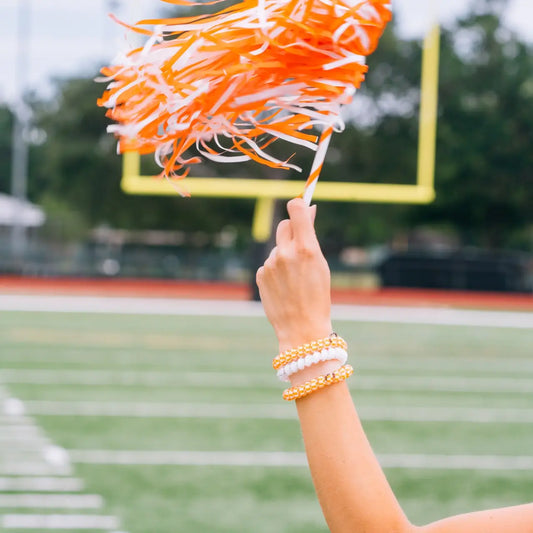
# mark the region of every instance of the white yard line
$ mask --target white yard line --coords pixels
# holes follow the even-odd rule
[[[281,384],[273,377],[267,374],[244,374],[225,372],[176,372],[88,370],[9,369],[0,371],[0,381],[17,384],[68,385],[100,386],[189,387],[253,388],[257,387],[279,389]],[[415,391],[456,392],[472,392],[488,394],[533,394],[533,378],[432,376],[382,376],[368,375],[356,375],[353,386],[360,390]]]
[[[264,317],[262,306],[259,302],[149,298],[96,297],[82,296],[12,295],[0,295],[0,311],[79,313],[150,315],[249,317]],[[506,328],[533,329],[533,312],[512,312],[465,310],[434,308],[334,305],[333,310],[333,319],[361,322],[381,322]]]
[[[17,509],[25,509],[29,508],[38,509],[101,509],[103,505],[103,500],[101,496],[90,494],[39,494],[27,493],[25,494],[0,494],[0,508]]]
[[[116,530],[119,526],[118,518],[87,515],[54,515],[32,514],[32,510],[54,509],[67,510],[93,510],[102,508],[104,503],[101,496],[92,494],[79,494],[83,487],[81,480],[71,478],[71,462],[67,452],[62,448],[51,443],[46,437],[44,433],[31,418],[26,416],[27,408],[21,400],[10,396],[6,388],[0,382],[0,411],[2,415],[0,422],[0,509],[28,509],[28,514],[8,514],[0,515],[0,530],[9,529],[34,529],[39,530],[56,529]]]
[[[519,393],[529,394],[533,393],[533,380],[529,378],[484,377],[430,376],[370,376],[358,376],[357,388],[368,390],[411,391],[465,392],[471,392],[487,394],[497,394],[502,393],[506,394]]]
[[[297,418],[295,410],[292,405],[276,404],[167,403],[113,402],[81,401],[71,402],[59,401],[26,401],[26,406],[30,414],[44,416],[69,416],[78,417],[83,416],[110,417],[156,418],[262,419],[281,420],[288,420]],[[374,421],[435,422],[500,423],[533,424],[533,410],[524,408],[492,408],[424,407],[402,406],[394,405],[385,407],[377,406],[359,406],[358,411],[363,420]]]
[[[110,516],[86,515],[51,515],[29,514],[7,514],[0,517],[0,524],[6,529],[22,529],[29,530],[33,529],[42,530],[108,530],[115,530],[120,527],[117,518]]]
[[[533,470],[533,456],[511,456],[489,455],[436,455],[414,454],[382,454],[378,456],[381,464],[385,468],[428,469],[461,470],[501,470],[506,471],[515,470],[519,471],[526,470]]]
[[[0,457],[7,451],[11,450],[15,445],[17,450],[26,453],[31,453],[42,450],[51,445],[51,441],[48,439],[37,439],[35,440],[27,440],[14,442],[6,441],[0,441]]]
[[[18,416],[15,418],[11,416],[7,415],[2,415],[0,418],[0,426],[5,426],[9,425],[9,427],[23,427],[33,423],[33,419],[25,416]],[[0,397],[0,405],[5,400],[10,398],[6,397]]]
[[[43,447],[50,443],[47,438],[38,435],[26,434],[2,434],[0,437],[0,447],[24,446],[28,446],[33,447],[39,446]]]
[[[36,463],[40,461],[46,461],[44,452],[42,448],[31,450],[23,449],[19,450],[15,444],[8,450],[2,450],[1,454],[1,461],[3,465],[9,464],[32,463]]]
[[[84,488],[84,484],[81,479],[73,478],[49,477],[0,477],[0,491],[7,492],[81,492]]]
[[[162,403],[114,402],[102,402],[80,401],[76,402],[52,401],[26,401],[29,413],[41,416],[91,416],[114,417],[155,418],[248,418],[273,419],[295,419],[296,415],[293,406],[281,404],[232,404]]]
[[[468,372],[475,372],[484,375],[490,374],[507,375],[519,374],[525,376],[533,373],[533,358],[521,357],[502,357],[486,356],[482,353],[477,357],[458,357],[451,355],[442,357],[436,356],[411,356],[403,354],[399,355],[393,353],[389,356],[366,356],[358,353],[355,349],[352,357],[358,370],[366,373],[378,371],[399,372],[403,375],[410,373],[450,373],[456,375]]]
[[[220,386],[235,387],[274,386],[278,384],[277,380],[268,374],[263,375],[259,374],[254,375],[218,372],[174,372],[152,371],[96,370],[59,370],[37,369],[2,369],[0,373],[0,380],[6,383],[55,385],[59,384],[70,385],[92,385],[99,386],[103,385],[122,386],[146,386],[150,387],[165,386]]]
[[[355,353],[353,357],[358,371],[372,372],[385,370],[389,372],[397,371],[404,375],[411,371],[416,373],[425,372],[431,373],[442,372],[456,374],[463,373],[467,371],[485,374],[509,375],[516,374],[524,375],[533,374],[533,359],[504,357],[500,359],[484,357],[438,357],[430,356],[426,357],[401,355],[397,357],[367,356]],[[51,354],[38,352],[26,351],[15,354],[0,354],[0,364],[5,367],[18,364],[21,360],[34,365],[60,365],[87,362],[88,355],[86,351],[69,350],[68,352]],[[133,364],[138,364],[141,360],[131,352],[123,350],[119,352],[104,350],[100,352],[91,352],[88,369],[98,365],[109,366],[109,371],[116,371]],[[155,367],[168,366],[175,354],[170,352],[162,354],[151,350],[148,362]],[[245,365],[250,363],[248,354],[236,354],[228,364],[235,368],[239,365]],[[268,362],[265,358],[263,368],[267,368]],[[0,416],[0,425],[3,417]]]
[[[458,326],[477,327],[533,329],[533,313],[529,312],[485,311],[436,308],[402,307],[368,306],[358,306],[338,305],[333,307],[333,319],[360,322],[375,322]]]
[[[168,451],[144,450],[140,451],[128,450],[69,450],[73,462],[79,464],[139,465],[169,465],[232,466],[258,466],[271,467],[280,466],[308,466],[305,454],[298,452],[260,452],[238,451],[216,452],[181,451]]]
[[[307,467],[307,460],[305,454],[298,452],[259,452],[241,451],[219,452],[179,451],[165,451],[69,450],[73,462],[81,464],[134,465],[181,466],[224,466],[289,467]],[[533,456],[459,455],[394,454],[379,454],[378,457],[383,467],[388,468],[487,470],[533,470]]]
[[[70,465],[59,467],[56,465],[51,465],[40,461],[38,462],[20,462],[16,464],[8,463],[7,464],[0,462],[0,475],[3,476],[71,476],[71,470]]]
[[[48,312],[69,313],[123,314],[132,315],[171,315],[249,317],[265,317],[262,307],[258,302],[240,301],[233,301],[157,298],[125,297],[62,296],[39,295],[0,295],[0,311]]]
[[[2,434],[0,434],[0,440],[3,436],[7,439],[19,437],[34,438],[38,438],[43,436],[43,432],[37,427],[33,425],[22,425],[18,424],[11,426],[2,426]]]

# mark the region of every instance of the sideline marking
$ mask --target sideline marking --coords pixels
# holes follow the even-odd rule
[[[18,369],[0,370],[0,381],[17,384],[115,386],[173,387],[177,386],[188,387],[252,388],[259,387],[279,390],[280,383],[270,374],[241,374],[230,372],[174,372],[150,371],[76,370],[59,370],[38,369],[34,370]],[[357,390],[418,391],[459,392],[481,392],[485,394],[516,393],[533,394],[533,378],[432,376],[393,376],[357,375]]]
[[[28,417],[22,416],[2,415],[0,418],[0,426],[4,426],[8,425],[11,427],[24,427],[30,424],[34,424],[34,421]],[[3,396],[0,399],[0,403],[10,398]]]
[[[78,494],[74,495],[66,494],[35,494],[29,493],[27,494],[0,494],[0,508],[22,509],[24,508],[47,509],[100,509],[103,505],[103,500],[101,496],[90,494]]]
[[[71,462],[67,452],[61,447],[51,443],[40,428],[32,419],[25,416],[27,409],[21,400],[11,396],[0,381],[0,411],[3,415],[0,427],[0,477],[0,488],[0,492],[13,491],[17,494],[0,494],[0,509],[87,509],[94,510],[103,507],[103,499],[100,495],[89,494],[49,493],[56,491],[80,491],[83,487],[82,481],[66,477],[62,480],[59,476],[71,476]],[[92,529],[113,530],[119,528],[119,520],[114,517],[106,517],[75,515],[6,514],[0,516],[0,530],[11,529]],[[13,479],[6,476],[30,476]],[[23,418],[26,425],[20,425]],[[41,479],[34,476],[48,476]],[[29,488],[32,492],[25,492]]]
[[[533,359],[524,358],[497,358],[469,357],[407,356],[403,355],[400,357],[372,356],[357,354],[357,367],[359,371],[372,372],[384,370],[391,371],[400,371],[404,374],[409,370],[437,372],[435,371],[453,372],[459,375],[458,365],[462,373],[466,371],[496,374],[533,374]],[[87,351],[69,349],[67,353],[49,355],[45,353],[28,351],[6,356],[0,353],[0,361],[3,366],[7,366],[20,363],[22,359],[35,365],[44,363],[57,365],[87,362]],[[110,365],[110,371],[116,371],[125,366],[137,363],[139,358],[134,357],[131,350],[123,349],[119,351],[102,349],[102,353],[91,353],[89,370],[93,365],[99,364]],[[163,353],[154,350],[150,354],[149,360],[155,367],[169,364],[170,360],[176,358],[175,352],[168,351]],[[232,368],[247,364],[251,362],[248,354],[234,354],[230,362]],[[0,416],[0,424],[7,419]],[[253,367],[261,369],[261,366]],[[0,402],[4,399],[0,396]]]
[[[121,314],[136,315],[217,316],[232,317],[265,317],[263,309],[259,302],[147,298],[26,295],[0,295],[0,311]],[[432,308],[333,305],[332,310],[333,319],[360,322],[377,322],[423,324],[506,328],[533,329],[533,313],[523,312],[487,311]]]
[[[29,491],[36,492],[81,492],[84,488],[84,484],[82,480],[77,478],[40,477],[0,477],[0,491],[9,492],[25,492]]]
[[[151,451],[69,450],[72,462],[81,464],[136,465],[181,466],[247,466],[270,467],[308,467],[306,455],[300,452],[252,452],[248,451],[226,452],[170,451]],[[440,469],[485,470],[533,470],[533,456],[461,455],[394,454],[378,454],[379,463],[385,468]]]
[[[11,462],[7,463],[0,462],[0,475],[7,476],[69,476],[72,474],[70,465],[61,466],[48,464],[43,462],[29,462],[19,462],[15,464]]]
[[[1,523],[4,529],[54,529],[58,530],[65,529],[76,530],[74,529],[91,530],[113,530],[120,527],[117,518],[110,516],[88,515],[49,515],[27,514],[7,514],[1,517]]]
[[[372,372],[383,370],[389,370],[402,371],[404,375],[409,370],[414,370],[454,372],[458,375],[459,364],[461,372],[478,372],[489,374],[533,374],[533,359],[521,358],[507,358],[499,360],[495,358],[449,357],[437,357],[401,356],[397,358],[377,356],[373,357],[357,354],[357,367],[359,371]],[[32,353],[28,351],[9,358],[0,353],[0,361],[3,366],[16,365],[22,360],[37,365],[42,363],[60,365],[82,362],[87,362],[87,352],[78,352],[69,350],[68,353],[49,355],[42,353]],[[142,360],[138,358],[126,357],[124,352],[103,349],[104,353],[91,353],[91,357],[89,369],[94,365],[99,364],[110,365],[110,371],[115,371],[127,366],[138,364]],[[175,353],[158,353],[153,350],[150,354],[149,361],[154,367],[169,364],[171,358],[178,358]],[[228,368],[234,368],[251,363],[248,355],[234,355],[231,361],[227,361]],[[253,369],[262,369],[258,363]],[[262,367],[267,368],[268,362]],[[0,416],[0,424],[3,422]]]
[[[377,322],[411,324],[439,325],[477,327],[533,329],[533,313],[520,312],[465,310],[436,308],[429,308],[362,306],[337,305],[332,307],[332,315],[334,319],[359,322]]]
[[[12,438],[44,438],[43,432],[37,427],[33,425],[26,425],[16,424],[18,425],[8,426],[9,425],[2,426],[2,433],[0,436],[0,440],[3,436],[8,440]]]
[[[51,441],[47,439],[37,439],[33,440],[27,440],[14,442],[2,442],[0,439],[0,456],[7,451],[12,450],[15,445],[17,451],[31,453],[40,452],[47,447],[51,445]]]
[[[232,419],[248,418],[253,419],[291,420],[298,418],[292,406],[273,404],[236,404],[158,403],[79,401],[75,402],[57,401],[26,401],[26,407],[31,414],[42,416],[69,416],[153,418],[199,418]],[[533,410],[526,408],[509,409],[505,408],[422,407],[393,405],[386,407],[361,406],[356,409],[363,421],[443,422],[496,423],[506,423],[529,424],[533,423]]]
[[[502,358],[464,357],[456,357],[452,356],[446,357],[430,356],[426,357],[416,356],[387,357],[381,356],[371,356],[361,357],[357,355],[357,366],[360,370],[371,371],[392,370],[405,372],[409,370],[424,371],[452,371],[460,374],[466,371],[498,374],[505,373],[509,374],[516,373],[523,375],[527,373],[533,373],[533,359],[521,358]]]

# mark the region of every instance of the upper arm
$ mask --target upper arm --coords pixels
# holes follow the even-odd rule
[[[528,504],[465,514],[444,519],[426,526],[416,528],[416,533],[519,533],[533,533],[533,503]]]

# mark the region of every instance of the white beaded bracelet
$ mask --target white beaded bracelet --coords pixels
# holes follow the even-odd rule
[[[277,376],[281,381],[288,382],[291,375],[295,374],[297,372],[320,362],[336,359],[340,361],[341,366],[345,365],[348,357],[347,351],[341,348],[332,347],[309,354],[280,368],[277,372]]]

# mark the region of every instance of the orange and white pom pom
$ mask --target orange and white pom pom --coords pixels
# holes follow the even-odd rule
[[[119,151],[136,150],[142,153],[153,153],[167,177],[185,176],[190,165],[201,161],[200,157],[186,157],[186,151],[195,146],[199,155],[217,162],[240,162],[252,159],[272,167],[301,169],[268,153],[267,148],[275,139],[283,139],[316,151],[318,138],[311,130],[315,126],[327,131],[341,131],[344,125],[340,115],[341,107],[349,103],[366,74],[365,56],[373,52],[391,15],[390,0],[244,0],[213,15],[141,21],[131,29],[150,36],[146,44],[119,59],[115,65],[103,69],[104,79],[110,84],[98,104],[109,108],[108,116],[117,122],[108,129],[119,137]],[[165,0],[174,4],[188,3],[180,0]]]

